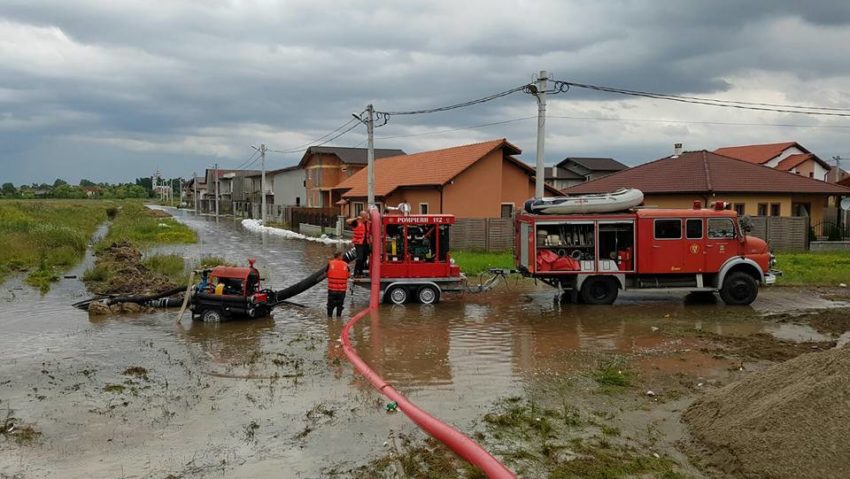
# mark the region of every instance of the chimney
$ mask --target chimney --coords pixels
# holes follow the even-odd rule
[[[674,151],[673,158],[676,158],[680,156],[682,152],[682,143],[675,143],[674,146]]]

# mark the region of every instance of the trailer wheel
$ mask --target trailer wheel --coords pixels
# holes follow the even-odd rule
[[[419,302],[423,304],[434,304],[439,302],[439,291],[435,287],[428,285],[420,287],[417,293],[417,297]]]
[[[749,305],[756,299],[758,292],[758,284],[754,278],[745,272],[738,271],[730,274],[726,277],[720,291],[720,295],[724,302],[729,305]]]
[[[408,300],[409,295],[408,291],[405,287],[399,286],[394,286],[386,293],[386,297],[394,304],[399,305],[405,304]]]
[[[589,278],[582,283],[581,294],[581,298],[585,304],[600,305],[608,305],[613,303],[616,299],[619,291],[617,282],[614,278],[597,276]]]
[[[202,319],[205,322],[222,322],[222,313],[217,309],[209,309],[203,312]]]

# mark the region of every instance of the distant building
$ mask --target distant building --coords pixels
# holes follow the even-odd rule
[[[323,146],[310,146],[304,154],[298,166],[305,172],[306,207],[333,207],[340,199],[339,192],[334,193],[334,189],[342,182],[364,168],[367,163],[367,148],[350,148]],[[374,149],[375,159],[405,155],[404,151],[395,149]]]
[[[568,157],[554,166],[545,168],[545,182],[551,186],[560,190],[617,172],[628,168],[627,166],[611,158],[572,157]]]
[[[831,169],[830,165],[813,153],[796,142],[792,142],[738,146],[724,147],[716,149],[714,153],[787,172],[823,181],[828,181],[828,174]]]
[[[267,173],[267,178],[271,176],[274,202],[275,207],[298,206],[303,206],[306,199],[306,183],[305,170],[296,165],[289,167],[271,171]]]

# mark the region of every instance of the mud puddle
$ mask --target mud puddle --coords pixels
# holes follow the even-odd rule
[[[30,446],[0,439],[0,474],[34,477],[143,477],[270,476],[313,477],[369,475],[364,466],[403,448],[401,437],[411,438],[410,447],[421,444],[422,435],[400,414],[386,414],[384,400],[350,370],[337,341],[343,323],[323,317],[325,294],[321,285],[293,299],[306,307],[279,308],[271,320],[208,324],[185,321],[175,327],[173,311],[95,319],[68,306],[87,294],[79,281],[65,280],[44,297],[9,282],[2,289],[15,291],[0,314],[0,344],[6,360],[0,366],[0,414],[6,410],[41,433]],[[530,434],[524,441],[538,441],[529,458],[508,457],[532,478],[540,461],[563,460],[570,453],[602,456],[597,447],[601,438],[618,447],[641,447],[639,457],[658,455],[680,464],[675,447],[663,440],[665,428],[675,429],[679,405],[703,389],[728,382],[758,366],[757,360],[740,372],[741,357],[696,333],[741,337],[757,334],[780,335],[794,324],[800,341],[820,333],[806,322],[765,320],[764,312],[771,309],[769,294],[752,308],[728,308],[720,304],[688,304],[681,295],[625,295],[620,303],[606,308],[554,304],[549,288],[513,284],[484,295],[448,298],[437,306],[382,307],[379,315],[364,320],[354,331],[352,340],[364,360],[413,401],[469,434],[479,433],[494,452],[508,458],[504,439],[512,436],[483,417],[511,410],[501,402],[515,396],[535,423],[532,402],[559,413],[548,421],[570,427],[573,408],[582,427],[575,431],[584,446],[552,444]],[[254,256],[266,284],[277,288],[292,284],[325,264],[334,247],[247,233],[233,220],[196,217],[178,212],[175,216],[199,231],[199,245],[159,248],[194,261],[211,254],[239,264]],[[366,303],[366,291],[358,290],[346,303],[344,320]],[[607,459],[627,457],[617,448]],[[629,379],[618,385],[620,369]],[[522,431],[532,426],[520,421]]]

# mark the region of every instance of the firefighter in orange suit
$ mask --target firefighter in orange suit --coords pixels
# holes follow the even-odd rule
[[[363,272],[366,266],[367,257],[369,253],[367,241],[368,233],[368,223],[369,213],[364,210],[355,218],[346,221],[352,225],[353,235],[352,242],[355,247],[357,254],[354,271],[354,276],[359,277],[363,276]]]
[[[327,274],[328,293],[327,300],[327,313],[328,317],[332,316],[335,309],[337,318],[341,316],[348,284],[349,272],[348,264],[341,259],[341,255],[338,251],[329,262]]]

